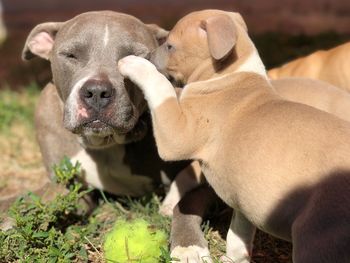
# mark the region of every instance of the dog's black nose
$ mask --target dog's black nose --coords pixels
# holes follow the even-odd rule
[[[114,96],[114,90],[112,86],[112,83],[108,80],[89,79],[91,80],[86,81],[80,90],[80,96],[81,100],[91,107],[98,111],[107,106],[113,100]]]

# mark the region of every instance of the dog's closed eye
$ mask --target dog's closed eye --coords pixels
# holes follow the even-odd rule
[[[149,49],[144,45],[140,43],[134,43],[132,48],[133,54],[133,55],[138,56],[144,58],[148,60],[150,59],[150,55],[151,53]]]

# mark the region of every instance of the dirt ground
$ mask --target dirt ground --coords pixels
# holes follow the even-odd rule
[[[22,126],[18,125],[11,128],[11,132],[0,135],[0,147],[1,151],[0,172],[1,181],[0,182],[0,200],[15,196],[30,190],[34,190],[41,186],[46,180],[46,173],[42,163],[38,145],[35,140],[34,135]]]

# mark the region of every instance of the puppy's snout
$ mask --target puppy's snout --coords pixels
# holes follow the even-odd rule
[[[109,105],[114,99],[114,90],[111,82],[107,80],[102,80],[92,79],[85,82],[80,91],[80,97],[83,102],[88,106],[91,107],[97,111],[98,111]]]

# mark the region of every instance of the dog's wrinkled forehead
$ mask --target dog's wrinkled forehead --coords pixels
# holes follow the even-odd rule
[[[101,54],[109,54],[116,59],[120,56],[124,56],[129,54],[115,54],[118,52],[126,52],[143,55],[142,53],[148,52],[157,45],[156,44],[155,40],[144,25],[140,21],[133,17],[117,13],[107,12],[90,12],[78,16],[66,22],[58,32],[56,38],[54,49],[60,48],[61,49],[73,47],[83,49],[87,52]]]

